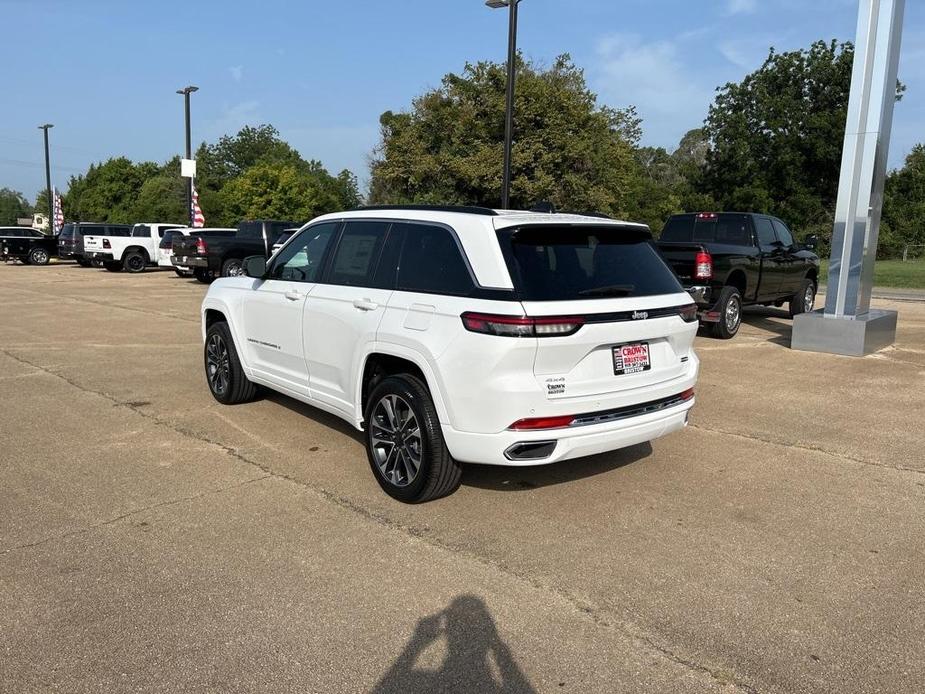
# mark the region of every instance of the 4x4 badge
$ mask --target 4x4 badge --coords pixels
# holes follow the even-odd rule
[[[632,315],[632,320],[638,320],[647,319],[649,315],[647,311],[634,311]]]

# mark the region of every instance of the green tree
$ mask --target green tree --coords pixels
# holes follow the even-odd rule
[[[548,200],[560,209],[621,214],[632,207],[631,192],[637,170],[631,151],[640,134],[640,122],[631,108],[622,111],[598,105],[596,96],[587,88],[583,72],[564,54],[547,69],[517,58],[516,114],[512,163],[511,206],[526,209],[538,201]],[[370,203],[410,202],[498,206],[500,201],[506,72],[503,64],[483,62],[467,64],[461,74],[447,74],[440,87],[414,99],[409,113],[384,112],[380,118],[381,141],[373,155],[371,168]]]
[[[189,216],[186,200],[187,185],[186,180],[179,175],[179,158],[177,157],[165,164],[157,174],[145,180],[139,189],[131,211],[132,218],[137,221],[154,221],[171,222],[187,224]]]
[[[853,45],[834,41],[816,41],[808,49],[779,53],[772,48],[762,66],[738,83],[729,83],[720,89],[710,109],[705,128],[711,147],[707,155],[702,189],[713,196],[721,208],[768,212],[778,215],[795,227],[800,235],[830,226],[835,204],[853,57]],[[898,84],[897,99],[904,88]]]
[[[32,213],[32,208],[22,193],[5,187],[0,189],[0,225],[16,225],[18,218],[31,217]]]
[[[878,248],[878,256],[887,257],[901,255],[904,247],[909,244],[925,244],[925,144],[916,144],[907,156],[903,167],[889,174],[885,183],[882,223]],[[925,249],[917,248],[916,250],[920,255]]]
[[[161,168],[152,162],[133,163],[125,157],[118,157],[99,164],[91,165],[86,175],[72,177],[68,192],[68,203],[65,207],[66,218],[82,221],[129,223],[138,221],[134,215],[136,201],[143,185],[150,178],[158,174]]]

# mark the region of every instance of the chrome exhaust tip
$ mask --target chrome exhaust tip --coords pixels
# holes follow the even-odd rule
[[[557,446],[557,441],[543,441],[521,442],[516,443],[508,447],[504,452],[504,456],[509,460],[516,461],[542,460],[551,456]]]

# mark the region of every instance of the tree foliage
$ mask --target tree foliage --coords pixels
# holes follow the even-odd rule
[[[541,200],[551,201],[558,208],[619,214],[632,207],[630,195],[635,169],[632,149],[639,137],[639,121],[632,109],[621,111],[598,105],[596,96],[587,88],[583,72],[564,54],[547,69],[518,57],[514,142],[512,154],[511,207],[526,208]],[[380,118],[381,138],[371,168],[370,202],[377,203],[408,202],[500,206],[502,170],[506,75],[504,64],[482,62],[467,65],[461,74],[447,74],[439,87],[416,98],[409,113],[384,112]]]
[[[0,189],[0,225],[16,225],[18,218],[30,217],[32,214],[32,208],[22,193],[5,187]]]
[[[905,246],[912,244],[925,244],[925,144],[920,144],[914,146],[906,158],[904,166],[888,175],[885,184],[883,211],[878,251],[881,256],[900,256]],[[920,257],[925,250],[920,247],[916,251]]]

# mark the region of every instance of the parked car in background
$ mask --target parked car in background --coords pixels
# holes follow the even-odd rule
[[[177,224],[148,222],[135,224],[131,229],[129,236],[115,235],[84,235],[84,254],[91,262],[96,261],[100,262],[106,270],[114,272],[124,270],[134,273],[142,272],[150,265],[156,265],[158,261],[157,255],[160,242],[167,230],[179,228]]]
[[[85,256],[84,239],[87,235],[103,236],[129,237],[131,233],[131,225],[100,223],[75,222],[64,225],[58,239],[58,254],[60,258],[74,260],[83,267],[90,267],[91,263],[90,259]]]
[[[276,241],[273,245],[271,249],[271,255],[276,253],[285,243],[287,241],[299,230],[297,228],[293,228],[284,230],[282,234],[278,237]]]
[[[254,255],[260,255],[267,259],[271,254],[273,245],[285,230],[298,226],[296,222],[269,220],[253,220],[239,223],[235,234],[230,236],[225,233],[215,234],[206,229],[174,242],[174,265],[191,267],[197,279],[207,284],[219,276],[230,277],[242,275],[243,258]]]
[[[742,306],[754,304],[781,306],[788,302],[790,316],[813,310],[818,285],[819,259],[815,253],[795,241],[788,227],[778,218],[763,214],[728,212],[672,215],[665,224],[657,245],[697,304],[700,321],[710,325],[713,336],[725,339],[733,337],[740,327]]]
[[[26,227],[0,227],[0,260],[15,259],[27,264],[38,265],[46,265],[53,256],[57,255],[58,241],[57,236],[45,234],[37,229]]]
[[[200,281],[206,283],[211,282],[216,276],[208,267],[206,257],[209,241],[214,241],[221,238],[228,239],[234,238],[239,231],[235,228],[200,228],[198,229],[187,229],[185,234],[178,235],[173,237],[170,261],[180,275],[192,274]]]
[[[180,228],[166,229],[159,242],[157,253],[157,266],[173,269],[178,276],[190,276],[193,272],[187,267],[180,267],[174,266],[172,262],[173,250],[173,243],[174,239],[187,235],[195,229],[185,227]]]
[[[214,398],[228,405],[255,397],[259,383],[343,418],[364,433],[370,468],[385,492],[405,502],[425,501],[452,492],[460,482],[461,464],[532,465],[562,461],[639,444],[685,427],[700,364],[692,348],[697,328],[696,307],[654,245],[648,226],[589,216],[414,206],[359,209],[322,216],[303,228],[269,261],[259,254],[245,261],[246,277],[219,279],[210,286],[202,305],[205,376]]]

